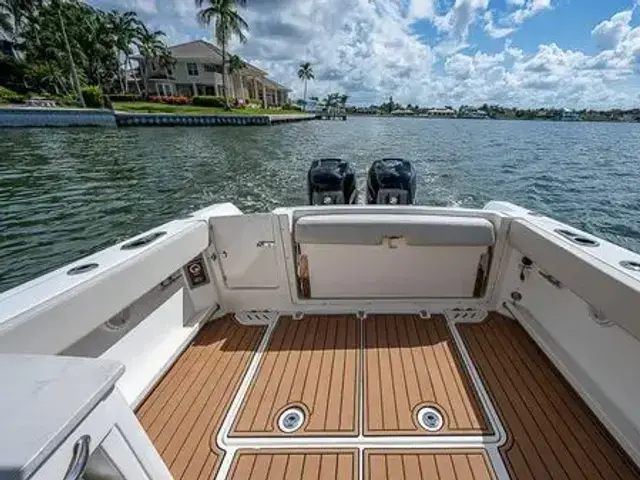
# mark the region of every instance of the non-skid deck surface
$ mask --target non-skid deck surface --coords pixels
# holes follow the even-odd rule
[[[379,315],[369,317],[364,321],[365,413],[365,435],[402,435],[485,434],[491,431],[482,407],[467,374],[444,317],[436,316],[426,319],[411,315]],[[416,414],[421,406],[435,406],[444,414],[445,422],[443,429],[435,433],[428,432],[417,425]]]
[[[215,434],[220,426],[265,330],[264,327],[241,326],[229,316],[204,326],[193,343],[181,356],[140,407],[137,412],[137,416],[173,475],[177,479],[212,479],[219,466],[223,455],[215,444]]]
[[[244,451],[239,451],[236,455],[228,477],[231,480],[280,480],[284,479],[299,480],[331,480],[340,479],[349,480],[358,478],[358,450],[336,450],[324,449],[322,451],[304,450]]]
[[[477,368],[508,432],[508,442],[499,449],[512,479],[575,479],[582,478],[615,480],[640,478],[640,474],[584,403],[518,323],[492,313],[487,320],[478,324],[460,324],[459,328]]]
[[[488,423],[443,316],[424,319],[409,315],[379,315],[360,321],[353,316],[307,316],[303,320],[281,319],[273,332],[235,420],[233,435],[242,437],[245,445],[252,446],[250,437],[282,435],[276,427],[277,415],[290,405],[298,405],[307,411],[307,421],[299,431],[288,436],[356,436],[361,414],[365,435],[430,435],[415,424],[414,411],[420,405],[437,405],[445,414],[445,427],[439,434],[476,436],[488,432]],[[509,438],[498,450],[512,479],[591,479],[622,480],[640,478],[640,473],[580,398],[517,322],[492,314],[482,323],[456,324]],[[266,329],[241,325],[228,316],[205,326],[190,347],[181,356],[140,407],[137,416],[176,479],[212,479],[218,471],[224,454],[216,445],[216,436]],[[495,475],[483,450],[367,449],[363,459],[364,478],[490,479]],[[228,478],[358,478],[358,458],[352,450],[333,450],[328,438],[326,448],[315,450],[240,450],[234,459]],[[359,411],[359,391],[363,391],[363,412]]]
[[[262,357],[258,372],[241,408],[231,436],[259,436],[284,435],[277,427],[278,416],[289,407],[298,406],[307,412],[307,420],[298,431],[289,435],[296,436],[303,435],[326,436],[357,435],[358,405],[360,322],[355,316],[335,315],[331,316],[312,316],[299,320],[281,318]]]
[[[437,451],[431,450],[364,450],[364,480],[416,480],[420,479],[429,480],[491,480],[496,479],[489,460],[484,450],[472,450]]]

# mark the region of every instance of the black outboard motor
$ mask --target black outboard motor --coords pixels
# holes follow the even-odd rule
[[[357,202],[357,195],[355,175],[355,170],[349,162],[341,159],[333,158],[313,160],[308,172],[308,196],[310,205],[321,205],[352,204]]]
[[[369,170],[367,184],[367,204],[409,205],[413,203],[415,198],[416,184],[416,172],[411,162],[403,159],[389,158],[374,161]]]

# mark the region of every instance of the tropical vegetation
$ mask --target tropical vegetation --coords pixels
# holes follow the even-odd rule
[[[222,54],[222,70],[223,90],[227,99],[230,91],[227,88],[227,67],[228,63],[227,56],[228,43],[234,37],[244,44],[247,40],[245,32],[249,30],[248,24],[240,15],[237,10],[237,6],[246,6],[246,0],[195,0],[196,7],[199,9],[197,16],[199,23],[213,28],[215,38],[221,48]],[[225,104],[227,109],[231,108],[228,99]]]
[[[330,93],[321,101],[321,105],[328,109],[344,109],[347,101],[349,97],[345,94],[335,93]]]
[[[300,66],[297,72],[299,79],[303,80],[304,84],[303,104],[306,104],[307,91],[307,87],[308,81],[314,79],[314,73],[313,68],[310,62],[303,62]]]
[[[0,84],[19,93],[36,92],[40,94],[51,94],[62,97],[73,95],[79,100],[81,90],[86,87],[94,87],[104,93],[128,92],[130,79],[135,81],[137,94],[148,95],[148,79],[146,75],[142,76],[144,83],[142,89],[137,80],[141,73],[133,68],[131,57],[136,50],[149,61],[164,66],[172,63],[169,51],[162,39],[164,35],[161,31],[152,31],[138,18],[135,12],[104,11],[77,0],[53,0],[46,2],[39,0],[0,0],[0,29],[6,37],[12,40],[14,47],[19,53],[16,58],[0,54]]]
[[[157,111],[179,107],[196,111],[200,109],[247,109],[257,114],[261,103],[258,99],[249,99],[241,104],[233,98],[234,90],[229,88],[229,75],[240,72],[248,66],[238,55],[228,55],[229,44],[234,40],[245,42],[249,27],[237,9],[246,6],[246,0],[193,0],[198,8],[197,19],[201,24],[212,27],[215,40],[222,50],[222,80],[224,96],[218,97],[154,97],[150,87],[151,72],[164,69],[168,72],[175,63],[165,42],[165,32],[150,28],[134,12],[106,11],[87,4],[81,0],[0,0],[0,39],[5,39],[17,55],[0,55],[0,104],[23,102],[32,97],[54,100],[59,105],[78,105],[96,107],[113,105],[126,110]],[[307,81],[314,78],[313,67],[307,62],[300,66],[305,83],[305,101],[307,93]],[[296,106],[287,105],[284,110],[301,110]]]

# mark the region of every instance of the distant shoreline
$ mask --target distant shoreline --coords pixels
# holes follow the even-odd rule
[[[393,118],[409,118],[429,120],[465,120],[488,121],[496,120],[513,121],[555,122],[562,123],[640,123],[640,120],[636,119],[606,119],[590,118],[573,121],[564,121],[560,119],[546,118],[527,118],[507,117],[483,118],[461,117],[442,117],[414,115],[373,114],[348,112],[348,116],[353,117]]]

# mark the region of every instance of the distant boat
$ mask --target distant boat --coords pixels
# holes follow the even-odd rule
[[[472,111],[467,111],[461,112],[459,116],[460,118],[471,119],[488,119],[489,117],[487,112],[483,110],[470,110]]]
[[[574,110],[564,109],[560,117],[561,122],[562,121],[581,121],[580,114]]]
[[[414,115],[414,111],[413,111],[409,109],[396,109],[398,110],[393,110],[391,113],[391,115],[398,116],[410,116]]]

